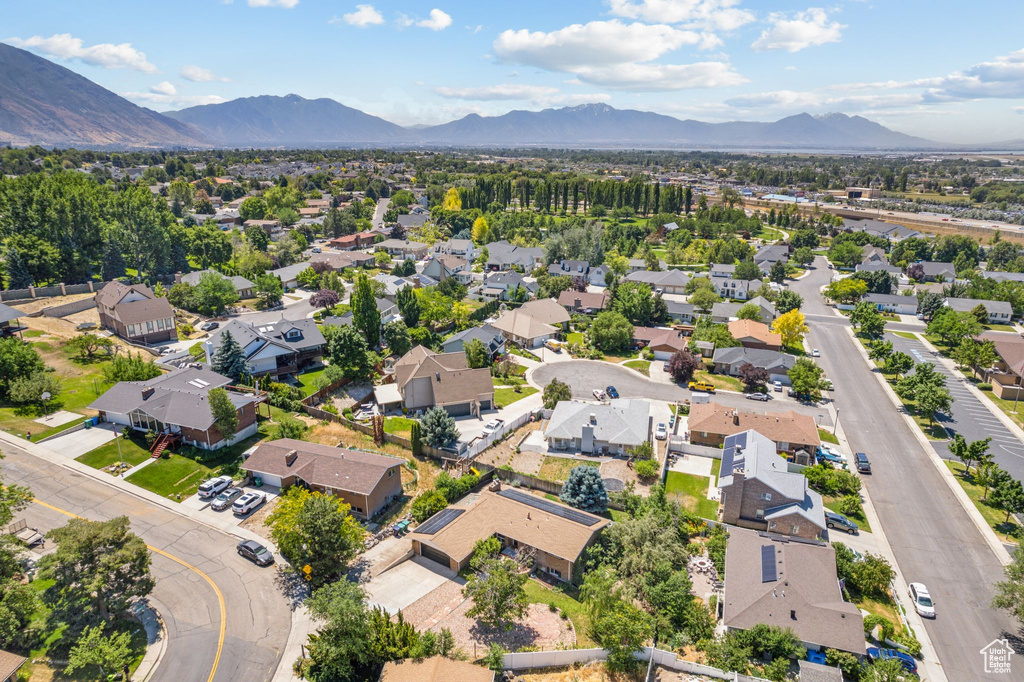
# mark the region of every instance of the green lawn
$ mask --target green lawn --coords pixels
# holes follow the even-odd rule
[[[1016,330],[1013,326],[1009,325],[1001,324],[988,324],[983,326],[984,330],[996,331],[1011,332],[1015,332]]]
[[[1004,399],[995,396],[991,389],[981,389],[984,396],[993,403],[1017,425],[1024,428],[1024,401],[1019,401],[1015,408],[1015,401]],[[969,378],[977,385],[978,381],[969,376]]]
[[[385,421],[384,428],[385,432],[394,434],[406,438],[410,437],[412,425],[416,420],[403,417],[388,417]]]
[[[707,494],[710,483],[710,478],[673,471],[669,471],[666,478],[665,488],[668,495],[678,500],[684,509],[703,518],[712,519],[717,519],[718,501],[708,499]],[[720,460],[714,460],[712,472],[716,475],[715,467],[720,467]]]
[[[946,466],[953,472],[956,479],[990,526],[1001,540],[1011,543],[1018,543],[1024,534],[1024,529],[1012,517],[1007,521],[1006,513],[982,499],[985,490],[974,481],[973,474],[965,474],[965,464],[946,460]]]
[[[211,452],[201,451],[202,462],[182,455],[172,453],[166,458],[161,458],[124,480],[161,495],[179,501],[193,495],[204,480],[217,475],[233,475],[238,473],[241,453],[266,436],[262,427],[261,432],[234,445]]]
[[[75,460],[94,468],[100,469],[120,461],[122,457],[125,462],[134,466],[141,463],[151,455],[141,439],[128,439],[118,436],[117,438],[79,457]]]
[[[584,334],[581,332],[571,332],[566,335],[566,339],[568,343],[573,344],[581,345],[581,346],[585,344]]]
[[[538,476],[546,480],[557,481],[566,481],[571,470],[577,466],[589,466],[598,467],[599,463],[590,461],[553,456],[545,456],[540,470]]]
[[[643,374],[645,376],[649,376],[649,369],[652,362],[645,360],[633,360],[623,363],[623,366],[636,370]]]
[[[522,386],[517,394],[514,388],[503,388],[495,389],[495,397],[494,399],[496,407],[501,408],[505,407],[519,400],[537,392],[537,389],[531,386]]]
[[[572,621],[576,634],[578,647],[587,648],[598,646],[591,636],[591,625],[583,604],[567,592],[571,587],[557,589],[549,587],[532,578],[525,583],[525,591],[529,603],[553,604]]]
[[[839,444],[838,438],[832,433],[824,429],[820,428],[818,429],[819,439],[824,442],[835,444]]]
[[[823,502],[826,508],[838,514],[842,514],[851,520],[857,523],[860,529],[867,532],[871,532],[871,528],[868,520],[866,516],[863,512],[855,515],[845,514],[839,510],[837,497],[823,495]],[[843,533],[843,531],[837,529],[836,533]]]
[[[917,335],[915,333],[903,331],[892,331],[893,334],[900,337],[916,341],[919,340]]]
[[[698,370],[694,376],[694,380],[699,381],[705,381],[711,383],[718,389],[739,392],[743,392],[743,384],[739,379],[727,375],[719,374],[714,374],[705,370]]]
[[[321,369],[296,375],[295,378],[304,397],[308,396],[317,391],[318,390],[314,383],[317,377],[321,376],[324,372],[326,368],[321,368]]]
[[[509,346],[509,353],[537,361],[541,361],[539,357],[533,353],[527,350],[521,349],[515,346]]]

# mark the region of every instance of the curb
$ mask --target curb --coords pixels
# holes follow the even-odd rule
[[[144,611],[150,611],[158,627],[157,638],[153,645],[149,646],[139,666],[132,676],[135,682],[148,682],[159,667],[166,652],[167,644],[167,634],[165,625],[159,611],[149,605]],[[148,601],[155,601],[151,596]],[[152,656],[150,651],[154,652]]]
[[[988,525],[965,491],[955,479],[952,473],[910,416],[904,412],[904,408],[892,388],[879,373],[872,371],[875,369],[868,358],[866,351],[856,339],[851,328],[846,326],[845,330],[860,352],[861,356],[869,366],[872,374],[883,387],[886,394],[905,420],[933,464],[938,470],[941,476],[1001,563],[1006,566],[1012,563],[1012,558],[995,533]]]

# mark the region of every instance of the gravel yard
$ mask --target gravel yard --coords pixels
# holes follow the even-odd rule
[[[543,650],[564,647],[572,647],[577,642],[570,621],[562,619],[558,613],[551,611],[545,604],[530,604],[523,620],[515,624],[511,630],[489,629],[482,626],[474,619],[466,617],[465,613],[472,605],[471,600],[465,600],[446,616],[440,619],[431,629],[435,631],[445,628],[451,630],[457,645],[471,655],[475,651],[481,651],[494,643],[502,645],[505,649],[513,652],[528,646]]]

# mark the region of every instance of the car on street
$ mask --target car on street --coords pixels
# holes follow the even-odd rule
[[[873,661],[878,660],[898,659],[908,672],[917,674],[917,663],[909,654],[893,649],[887,649],[875,647],[867,647],[867,657]]]
[[[219,327],[219,323],[215,321],[210,321],[205,323],[199,328],[204,331],[211,331],[216,329]]]
[[[321,247],[313,247],[312,249],[312,253],[318,253],[316,254],[322,253],[322,251]]]
[[[781,381],[777,380],[772,382],[772,384],[774,391],[778,392],[782,392],[783,389]]]
[[[504,423],[504,419],[493,419],[487,423],[484,427],[482,433],[484,437],[489,436],[494,433],[501,429]]]
[[[665,440],[667,437],[667,427],[665,423],[659,423],[656,428],[655,435],[656,440]]]
[[[228,509],[236,499],[245,492],[240,488],[229,488],[217,495],[210,507],[215,511],[222,511]]]
[[[936,614],[935,613],[934,603],[926,586],[922,583],[917,583],[911,582],[908,587],[908,593],[917,613],[923,617],[934,618]]]
[[[259,491],[251,491],[244,494],[232,504],[232,512],[237,515],[245,515],[256,509],[266,501],[266,494]]]
[[[855,453],[855,465],[858,472],[863,473],[871,473],[871,466],[866,454],[862,452]]]
[[[750,400],[761,401],[767,401],[771,399],[771,397],[769,394],[761,392],[754,392],[746,395],[746,398]]]
[[[274,558],[272,553],[263,545],[253,540],[243,540],[237,544],[236,548],[239,555],[261,566],[268,566],[274,563]]]
[[[837,529],[842,530],[850,534],[856,534],[859,530],[859,526],[854,522],[843,515],[825,510],[825,515],[827,528],[832,529]]]
[[[593,392],[595,399],[603,401],[606,397],[605,391],[598,389],[594,389]]]
[[[615,399],[619,398],[619,394],[617,390],[614,386],[608,386],[606,389],[606,393],[610,398]]]
[[[213,497],[230,486],[232,479],[230,476],[220,476],[206,480],[199,486],[198,493],[200,498],[208,498]]]
[[[698,391],[710,393],[715,393],[715,386],[709,382],[703,381],[692,381],[687,384],[689,390],[694,391]]]
[[[820,357],[820,353],[819,349],[815,348],[812,351],[812,357]]]

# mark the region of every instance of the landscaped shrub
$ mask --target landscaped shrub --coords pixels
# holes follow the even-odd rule
[[[984,391],[988,391],[992,390],[992,386],[991,383],[983,382],[977,385],[977,389]]]
[[[862,514],[863,510],[860,498],[856,495],[844,495],[839,501],[838,506],[840,513],[849,516],[857,516]]]
[[[430,490],[419,496],[413,502],[411,508],[411,513],[414,519],[418,522],[423,522],[438,512],[447,507],[448,503],[443,493],[437,490]]]
[[[636,462],[635,469],[639,478],[644,479],[653,479],[658,475],[659,469],[658,463],[652,459],[648,459],[646,460],[641,460]]]

